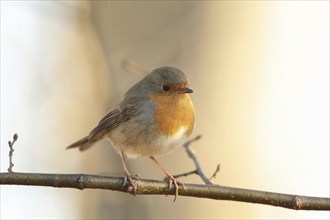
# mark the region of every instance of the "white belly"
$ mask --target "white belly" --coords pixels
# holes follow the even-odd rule
[[[113,145],[116,150],[120,152],[124,152],[127,156],[132,158],[140,156],[155,156],[164,154],[168,153],[172,151],[176,148],[181,146],[188,140],[185,134],[188,129],[182,126],[173,136],[162,136],[148,135],[143,137],[142,135],[138,136],[138,135],[134,137],[126,135],[118,129],[112,132],[109,138]]]

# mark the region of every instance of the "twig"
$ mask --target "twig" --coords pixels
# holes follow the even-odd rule
[[[227,200],[254,203],[281,207],[290,209],[303,210],[330,210],[330,198],[314,197],[303,196],[253,190],[221,186],[217,185],[207,185],[185,184],[184,187],[179,185],[179,195],[182,196],[206,198],[217,200]],[[83,189],[89,188],[96,189],[105,189],[117,191],[128,192],[128,185],[123,186],[124,177],[117,177],[101,176],[81,174],[51,174],[29,173],[16,173],[0,173],[0,185],[29,185],[40,186],[59,187]],[[175,194],[175,190],[173,187],[169,189],[167,182],[141,179],[142,180],[138,180],[137,191],[137,195],[162,195]]]
[[[215,171],[214,171],[213,175],[209,178],[210,180],[215,179],[217,174],[220,170],[220,164],[218,164]]]
[[[14,151],[13,146],[16,141],[17,141],[18,137],[19,136],[15,133],[13,136],[13,140],[12,141],[8,141],[9,149],[10,147],[9,154],[9,168],[7,169],[9,173],[12,173],[13,172],[12,169],[14,165],[12,161],[13,153]]]
[[[210,178],[207,178],[205,174],[203,172],[196,156],[193,151],[189,147],[191,143],[200,139],[201,137],[201,135],[199,135],[194,138],[190,140],[183,145],[184,146],[189,157],[194,161],[196,168],[195,170],[188,172],[183,173],[181,174],[173,175],[174,179],[175,178],[185,177],[190,175],[195,174],[199,175],[204,182],[206,184],[210,184],[210,185],[214,184],[210,181],[213,179],[215,179],[217,174],[220,170],[220,164],[217,165],[216,169],[213,174]],[[165,177],[164,181],[166,179]]]
[[[194,170],[192,171],[180,174],[174,175],[172,176],[176,179],[182,177],[184,177],[189,176],[193,174],[197,174],[198,176],[197,170]],[[166,179],[168,178],[164,178],[164,180]]]
[[[195,171],[192,171],[187,174],[187,173],[179,175],[180,176],[185,176],[196,173],[197,174],[199,175],[205,184],[211,185],[213,184],[210,180],[204,173],[196,156],[192,150],[190,148],[190,144],[195,141],[199,140],[199,139],[203,136],[199,135],[194,138],[188,141],[183,145],[188,155],[193,161],[195,165],[196,169]],[[178,176],[177,174],[176,176]]]

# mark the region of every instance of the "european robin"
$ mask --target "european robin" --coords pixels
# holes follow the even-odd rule
[[[166,175],[170,186],[174,183],[175,189],[175,199],[178,195],[178,182],[161,164],[155,157],[156,156],[168,153],[185,143],[193,130],[195,122],[194,106],[188,93],[194,92],[189,87],[189,82],[187,77],[181,70],[171,67],[161,67],[153,70],[140,81],[130,88],[125,94],[121,102],[112,109],[103,117],[95,128],[85,137],[75,142],[66,148],[72,148],[79,147],[79,150],[84,151],[102,139],[107,138],[121,157],[125,176],[125,181],[129,181],[136,193],[137,186],[127,168],[126,162],[126,158],[132,158],[140,156],[147,156],[155,162]]]

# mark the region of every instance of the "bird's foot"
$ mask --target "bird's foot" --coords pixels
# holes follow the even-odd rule
[[[172,186],[173,184],[175,188],[175,196],[173,202],[175,202],[177,197],[178,197],[179,186],[177,185],[182,185],[185,189],[184,183],[181,182],[176,179],[171,175],[168,175],[167,178],[167,180],[169,184],[169,190]]]
[[[134,175],[125,175],[124,180],[122,187],[123,188],[128,184],[130,185],[127,187],[127,191],[133,193],[131,194],[136,195],[137,193],[138,182],[137,180],[141,179],[140,175],[138,174]]]

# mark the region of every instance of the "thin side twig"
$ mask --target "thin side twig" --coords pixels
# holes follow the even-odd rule
[[[199,139],[203,136],[199,135],[194,138],[186,142],[183,146],[185,148],[186,152],[188,155],[193,161],[195,165],[196,169],[195,171],[192,171],[188,173],[191,174],[197,173],[203,181],[206,184],[211,185],[213,184],[210,180],[204,173],[198,160],[195,154],[190,148],[190,144],[195,141],[199,140]],[[183,175],[179,175],[179,176],[183,176]],[[188,176],[186,175],[184,175],[184,176]]]
[[[8,169],[7,169],[9,173],[12,173],[13,171],[12,169],[14,165],[12,161],[14,149],[13,147],[15,142],[17,141],[18,137],[19,136],[15,133],[13,136],[13,140],[12,141],[8,141],[9,149],[10,149],[9,152],[9,165]]]
[[[219,171],[220,173],[220,164],[218,164],[215,171],[214,171],[213,175],[209,178],[210,180],[215,179],[218,173]]]
[[[182,177],[186,177],[191,175],[196,174],[198,175],[197,170],[192,170],[194,171],[187,172],[180,174],[174,175],[172,176],[176,179]]]

